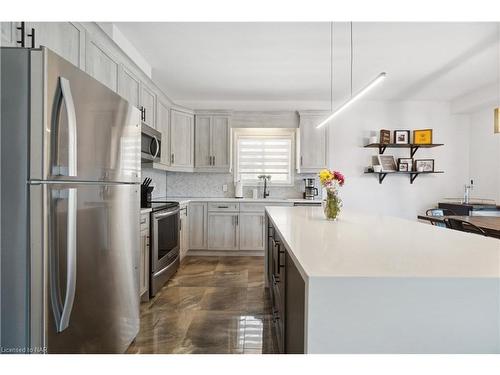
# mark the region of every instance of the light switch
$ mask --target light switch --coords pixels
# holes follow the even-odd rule
[[[228,188],[227,184],[223,184],[222,189],[223,187],[223,192],[227,192]]]

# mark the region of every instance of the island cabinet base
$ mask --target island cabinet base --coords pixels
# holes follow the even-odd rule
[[[266,274],[272,306],[274,332],[275,332],[279,352],[290,354],[301,354],[305,353],[305,301],[306,285],[304,281],[289,254],[279,235],[268,222],[268,239],[266,249]]]

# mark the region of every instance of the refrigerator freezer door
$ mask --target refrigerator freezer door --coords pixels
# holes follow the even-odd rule
[[[138,274],[139,252],[139,206],[140,201],[139,186],[130,184],[93,184],[51,183],[31,186],[33,200],[40,196],[47,221],[41,231],[46,239],[43,248],[45,270],[44,274],[45,296],[42,321],[44,325],[43,345],[49,353],[123,353],[139,331],[139,283]],[[32,228],[32,233],[36,233],[38,228]],[[32,278],[39,279],[35,274]]]
[[[31,180],[111,181],[116,182],[140,182],[140,132],[141,126],[140,111],[131,105],[126,100],[79,69],[46,48],[39,51],[32,51],[31,90],[33,113],[43,113],[41,117],[34,116],[31,126],[31,140],[41,139],[45,142],[32,142],[35,148],[40,146],[40,150],[32,150],[33,155],[44,155],[37,160],[32,159]],[[38,85],[41,80],[44,84]]]

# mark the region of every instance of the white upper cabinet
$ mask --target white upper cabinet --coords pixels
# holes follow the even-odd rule
[[[211,117],[203,115],[195,115],[195,166],[197,170],[205,169],[209,169],[212,164],[212,156],[210,147],[211,135]]]
[[[328,125],[318,129],[316,127],[325,116],[325,113],[312,112],[299,112],[300,120],[297,139],[297,173],[316,173],[320,170],[328,167],[329,149],[329,132]]]
[[[157,126],[157,130],[161,133],[161,158],[160,162],[165,166],[170,166],[170,118],[169,107],[162,99],[158,98],[157,103],[157,120],[156,122]]]
[[[230,172],[230,117],[226,115],[212,115],[196,114],[195,137],[195,171],[226,172]]]
[[[35,29],[35,48],[44,46],[50,49],[62,57],[83,70],[85,67],[85,30],[80,24],[71,22],[28,22],[26,25],[26,34],[31,34],[31,29]],[[31,38],[26,38],[26,47],[31,47]]]
[[[138,77],[122,65],[119,70],[118,83],[118,93],[127,100],[133,105],[138,108],[140,107],[140,91],[141,83]]]
[[[106,49],[96,41],[88,37],[86,45],[86,69],[87,73],[111,89],[116,92],[117,88],[119,64],[113,56],[111,52]]]
[[[192,171],[194,166],[194,115],[181,111],[175,109],[171,109],[170,124],[170,164],[172,170],[185,171]]]
[[[153,128],[156,128],[155,116],[156,112],[156,95],[153,90],[143,83],[141,85],[141,89],[140,102],[143,109],[143,123]]]
[[[19,32],[16,29],[17,23],[15,22],[0,22],[1,37],[0,41],[1,41],[0,45],[3,46],[17,46],[16,42],[18,37]]]

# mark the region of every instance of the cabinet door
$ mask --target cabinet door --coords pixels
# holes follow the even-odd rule
[[[207,203],[200,203],[194,202],[189,204],[188,214],[189,222],[189,249],[207,249],[207,232],[208,228],[207,221]]]
[[[31,28],[35,28],[35,47],[45,46],[53,51],[76,66],[83,69],[85,61],[84,57],[85,49],[85,31],[79,24],[70,22],[29,22],[26,26],[26,32],[31,34]],[[26,38],[26,47],[31,46],[31,38]]]
[[[297,170],[301,173],[314,173],[319,171],[320,169],[327,168],[328,160],[328,127],[326,126],[320,129],[315,128],[324,117],[318,116],[301,116],[299,128],[299,138],[298,142],[299,146]]]
[[[188,250],[189,246],[189,224],[188,220],[187,207],[181,209],[180,216],[180,259],[182,260],[185,256]]]
[[[180,168],[181,169],[193,168],[194,164],[193,146],[194,138],[193,116],[186,113],[175,110],[171,110],[171,120],[170,124],[171,128],[171,143],[170,141],[171,149],[171,166]]]
[[[141,94],[140,98],[141,104],[145,111],[145,119],[143,123],[153,128],[156,128],[155,118],[156,102],[156,96],[152,90],[148,87],[142,83],[141,88]]]
[[[260,213],[240,212],[239,229],[239,250],[264,250],[265,244],[265,238],[264,213]]]
[[[87,40],[86,53],[86,69],[87,73],[111,89],[116,92],[117,90],[118,72],[119,66],[112,55],[94,40]]]
[[[19,37],[19,32],[16,28],[17,24],[16,22],[0,22],[1,37],[0,41],[1,41],[0,45],[3,46],[11,46],[13,47],[18,46],[16,42]]]
[[[161,163],[167,166],[170,165],[170,124],[169,107],[162,100],[158,99],[157,102],[157,129],[161,134]]]
[[[212,155],[210,151],[210,137],[211,117],[207,116],[197,115],[195,118],[195,168],[210,168],[212,164]]]
[[[140,94],[140,80],[131,72],[123,66],[121,66],[119,71],[118,84],[118,93],[132,104],[138,108],[140,107],[140,100],[139,102]]]
[[[139,280],[139,285],[140,297],[148,290],[149,276],[149,231],[150,230],[146,229],[141,231],[140,237],[141,239],[140,257]]]
[[[216,212],[208,212],[208,249],[215,250],[238,250],[238,219],[239,215],[238,213]]]
[[[215,116],[212,118],[211,131],[211,147],[212,163],[215,168],[220,169],[225,169],[229,170],[230,160],[230,147],[229,143],[230,139],[229,134],[230,129],[229,124],[229,117],[223,116]]]

